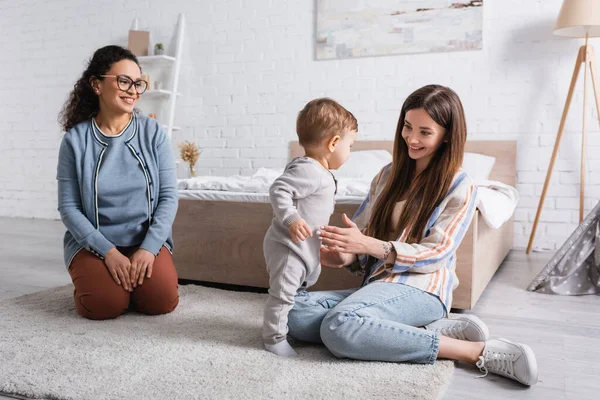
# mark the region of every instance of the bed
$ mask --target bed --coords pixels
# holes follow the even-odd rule
[[[192,190],[181,190],[178,212],[173,227],[173,236],[175,245],[174,260],[179,277],[183,280],[261,288],[268,288],[268,277],[265,267],[262,248],[263,238],[272,221],[272,210],[266,193],[230,193],[225,197],[217,191],[204,191],[200,193]],[[457,273],[460,283],[454,294],[452,307],[456,309],[471,309],[512,247],[513,235],[513,214],[498,228],[491,228],[483,219],[478,209],[457,252]],[[516,141],[469,141],[466,145],[466,152],[486,155],[496,158],[488,179],[512,186],[516,184]],[[358,287],[362,279],[343,270],[323,268],[319,281],[310,290],[331,290]],[[341,214],[353,215],[362,199],[349,196],[337,201],[331,224],[342,226]],[[353,147],[353,152],[378,149],[392,152],[393,141],[357,141]],[[290,144],[290,158],[303,155],[303,151],[296,141]]]

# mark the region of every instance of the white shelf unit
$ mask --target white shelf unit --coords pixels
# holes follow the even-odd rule
[[[138,61],[145,63],[156,62],[164,62],[166,63],[171,62],[175,62],[176,58],[171,56],[163,55],[152,55],[150,56],[142,56],[138,57]]]
[[[163,96],[168,97],[172,95],[172,91],[168,90],[161,89],[159,90],[147,90],[143,95],[143,96],[150,97],[158,97]],[[176,93],[177,96],[181,95],[179,94],[181,93]]]
[[[153,89],[154,82],[150,82],[150,90],[148,90],[141,96],[141,100],[146,99],[150,100],[163,101],[168,100],[168,111],[166,112],[166,122],[162,124],[167,130],[168,136],[172,141],[172,133],[182,128],[174,126],[176,102],[177,98],[180,94],[178,88],[185,28],[185,19],[183,14],[179,14],[177,24],[175,36],[175,47],[174,56],[168,55],[159,55],[141,56],[137,58],[145,74],[145,67],[155,71],[158,69],[168,69],[167,73],[170,77],[170,84],[168,88]],[[161,114],[161,120],[165,119]],[[152,81],[152,74],[150,78]]]

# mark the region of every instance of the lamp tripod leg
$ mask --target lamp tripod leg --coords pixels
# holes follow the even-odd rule
[[[579,50],[574,69],[567,97],[563,111],[552,155],[546,176],[540,199],[535,217],[526,252],[528,254],[530,253],[541,213],[554,166],[560,145],[560,143],[564,130],[566,120],[572,99],[581,64],[584,60],[585,53],[585,46],[582,46]]]

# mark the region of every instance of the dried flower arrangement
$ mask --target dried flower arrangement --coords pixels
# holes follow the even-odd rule
[[[190,176],[192,177],[196,176],[195,165],[198,160],[201,153],[199,148],[196,143],[189,142],[185,140],[183,143],[179,144],[181,159],[185,162],[189,164],[190,172]]]

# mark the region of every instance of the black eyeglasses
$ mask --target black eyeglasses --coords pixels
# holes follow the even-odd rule
[[[134,86],[136,93],[141,95],[147,90],[148,84],[145,80],[139,79],[135,81],[127,75],[100,75],[100,77],[114,77],[117,81],[118,87],[121,91],[128,92],[131,87]]]

